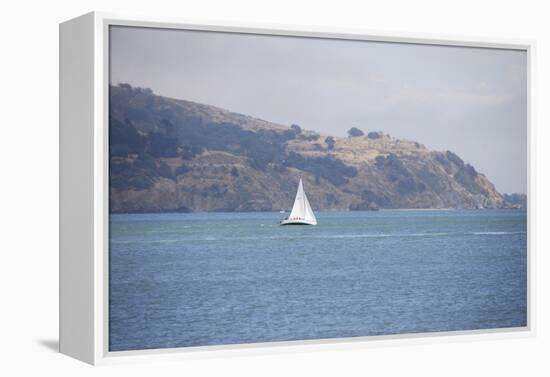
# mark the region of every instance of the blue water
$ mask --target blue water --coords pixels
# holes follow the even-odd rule
[[[317,213],[319,226],[278,226],[277,222],[283,215],[276,213],[223,213],[110,215],[109,343],[110,351],[277,341],[460,330],[503,328],[527,326],[527,281],[526,212],[517,210],[467,210],[463,211],[400,211]]]

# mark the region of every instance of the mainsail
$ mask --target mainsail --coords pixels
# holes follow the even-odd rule
[[[300,179],[298,188],[296,196],[292,210],[287,220],[290,221],[304,221],[313,225],[317,225],[317,221],[308,200],[303,188],[302,180]]]

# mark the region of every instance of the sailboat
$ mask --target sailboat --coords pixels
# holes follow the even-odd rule
[[[292,210],[289,216],[280,222],[280,225],[317,225],[317,221],[308,200],[303,187],[302,179],[300,179],[299,184],[294,203]]]

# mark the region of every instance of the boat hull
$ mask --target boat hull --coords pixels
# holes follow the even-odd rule
[[[317,225],[317,223],[312,221],[302,220],[282,220],[280,223],[281,227],[283,225]]]

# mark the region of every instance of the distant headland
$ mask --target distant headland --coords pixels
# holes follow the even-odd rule
[[[431,151],[418,142],[397,139],[378,131],[364,132],[356,127],[350,127],[347,138],[341,138],[306,130],[297,125],[285,126],[207,105],[155,95],[150,89],[135,88],[127,84],[110,86],[110,213],[147,212],[243,211],[271,211],[290,208],[298,180],[302,178],[314,210],[345,210],[471,208],[522,208],[526,206],[526,196],[522,194],[502,195],[486,177],[451,151]]]

